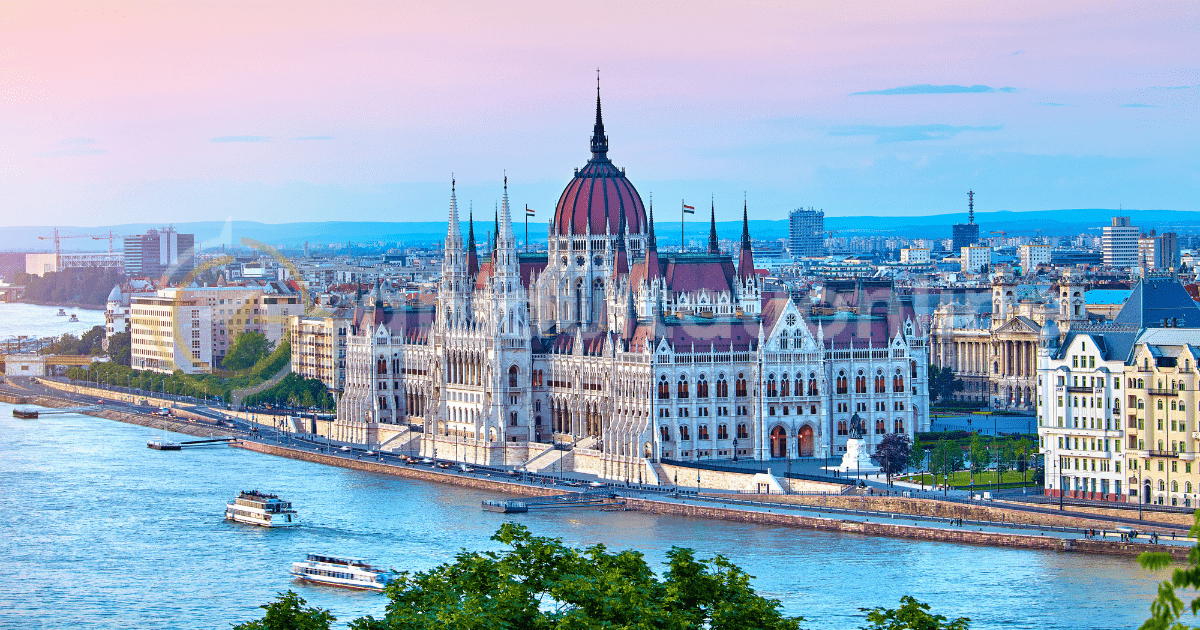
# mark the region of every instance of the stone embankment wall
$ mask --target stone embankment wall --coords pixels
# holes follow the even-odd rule
[[[261,453],[292,458],[315,463],[427,481],[455,485],[516,495],[535,496],[544,496],[564,493],[561,489],[513,483],[497,479],[482,478],[454,473],[444,472],[425,467],[398,466],[365,459],[352,459],[315,452],[250,441],[241,441],[233,444],[238,447]]]
[[[702,504],[665,502],[641,499],[626,499],[626,505],[641,512],[673,515],[858,534],[995,546],[1060,551],[1075,551],[1115,555],[1134,556],[1147,551],[1169,552],[1176,560],[1185,560],[1190,548],[1150,544],[1095,540],[1072,540],[1043,536],[971,531],[965,528],[931,528],[901,524],[892,519],[862,522],[795,514],[741,510]]]
[[[1003,504],[998,504],[994,507],[933,500],[892,496],[848,496],[744,495],[738,498],[770,502],[799,504],[848,509],[864,510],[943,518],[1060,527],[1085,528],[1113,528],[1116,524],[1104,517],[1113,515],[1097,515],[1095,519],[1079,517],[1073,514],[1049,514],[1002,508]],[[1134,527],[1140,531],[1161,531],[1165,530],[1147,525]],[[1156,521],[1171,522],[1175,520],[1160,519],[1164,514],[1155,513],[1146,517]],[[1130,513],[1118,514],[1128,519]],[[1084,511],[1072,506],[1071,511]]]
[[[700,486],[704,488],[732,491],[754,490],[756,486],[756,477],[761,471],[749,470],[743,473],[710,470],[667,464],[661,464],[662,469],[666,471],[669,478],[662,480],[662,485],[676,485],[674,480],[678,479],[678,486],[682,488],[697,486],[697,473],[699,473]],[[845,489],[846,485],[804,480],[777,478],[777,482],[782,486],[790,486],[790,492],[816,492],[838,494]]]

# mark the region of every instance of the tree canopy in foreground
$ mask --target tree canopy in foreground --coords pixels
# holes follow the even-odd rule
[[[782,615],[780,601],[758,595],[750,585],[751,577],[722,556],[700,561],[690,549],[672,548],[668,553],[667,571],[659,579],[638,551],[609,552],[602,544],[579,550],[564,546],[560,539],[532,535],[526,527],[508,523],[491,538],[510,547],[498,552],[460,552],[453,561],[423,572],[399,574],[384,591],[389,601],[382,618],[366,616],[349,622],[351,630],[704,630],[799,630],[802,618]],[[289,590],[276,601],[261,607],[267,611],[262,619],[235,626],[235,630],[328,630],[335,619],[327,610],[305,607],[307,602]],[[967,630],[969,619],[961,618],[948,622],[944,616],[929,614],[929,606],[905,596],[899,609],[862,609],[869,624],[863,630]]]

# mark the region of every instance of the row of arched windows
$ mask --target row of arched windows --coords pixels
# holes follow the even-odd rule
[[[657,398],[662,399],[672,399],[672,388],[675,392],[675,398],[684,399],[691,397],[691,387],[688,375],[680,375],[673,388],[666,374],[661,374],[657,384]],[[705,374],[698,375],[695,385],[696,398],[709,398],[711,394],[710,385]],[[721,398],[729,398],[729,385],[724,374],[719,374],[715,384],[715,396]],[[747,396],[748,388],[746,380],[743,373],[739,373],[735,383],[735,395],[739,397]]]

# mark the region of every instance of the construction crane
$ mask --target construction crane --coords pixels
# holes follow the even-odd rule
[[[98,235],[83,234],[75,235],[61,235],[56,227],[52,236],[39,236],[39,240],[53,240],[55,247],[55,269],[59,269],[61,265],[61,240],[75,238],[90,238],[94,240],[109,240],[109,253],[113,253],[113,241],[115,238],[122,237],[122,235],[117,235],[110,231],[106,234]]]

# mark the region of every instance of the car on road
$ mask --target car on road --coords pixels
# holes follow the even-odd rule
[[[424,464],[434,464],[434,460],[431,459],[427,457],[422,459],[421,459],[419,463]]]
[[[448,469],[453,467],[453,464],[450,462],[445,461],[441,462],[437,462],[436,467],[440,469]]]
[[[349,446],[343,446],[338,449],[338,450],[342,452],[349,452],[353,449]]]
[[[459,471],[463,473],[469,473],[474,472],[474,469],[464,464],[463,464],[459,466]]]
[[[404,456],[403,459],[404,462],[411,465],[412,464],[422,463],[422,461],[415,457],[411,456]]]

